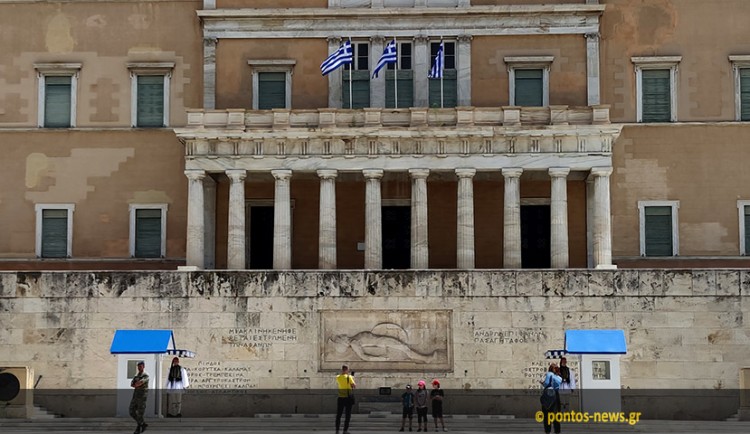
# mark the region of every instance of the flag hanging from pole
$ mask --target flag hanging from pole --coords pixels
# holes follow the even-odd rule
[[[441,39],[441,42],[433,62],[433,64],[428,75],[428,78],[443,78],[444,63],[445,65],[444,54],[444,43]]]
[[[380,70],[388,64],[397,62],[397,47],[395,38],[388,43],[385,47],[381,57],[376,66],[373,73],[373,78],[377,77]]]
[[[335,70],[342,65],[347,64],[351,64],[353,61],[353,57],[351,43],[350,41],[345,41],[342,45],[323,62],[320,67],[322,75],[324,76]]]

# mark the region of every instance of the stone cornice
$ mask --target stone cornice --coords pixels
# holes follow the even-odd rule
[[[351,37],[368,37],[385,34],[398,37],[407,37],[419,34],[430,36],[552,34],[585,34],[599,32],[599,19],[606,5],[571,4],[567,5],[531,5],[475,6],[467,8],[348,8],[340,9],[318,8],[270,9],[221,9],[196,11],[203,23],[204,35],[219,38],[324,38],[336,35]]]

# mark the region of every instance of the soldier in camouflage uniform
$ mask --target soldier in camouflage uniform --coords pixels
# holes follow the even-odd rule
[[[133,434],[138,434],[144,432],[148,426],[144,421],[144,416],[146,405],[149,378],[148,374],[144,372],[145,364],[142,360],[137,365],[138,373],[132,378],[131,385],[134,389],[133,395],[129,407],[129,414],[138,424]]]

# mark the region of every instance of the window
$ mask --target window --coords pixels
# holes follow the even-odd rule
[[[740,255],[750,255],[750,200],[738,200],[737,205],[739,213],[739,227]]]
[[[342,75],[342,108],[364,108],[370,106],[370,82],[369,59],[369,43],[363,42],[352,42],[353,56],[353,64],[344,64],[344,71]]]
[[[682,58],[678,56],[669,56],[667,57],[632,57],[632,61],[635,65],[636,77],[637,121],[646,123],[655,122],[677,122],[677,94],[676,90],[677,72],[677,66]]]
[[[551,65],[554,59],[554,56],[525,56],[521,57],[505,57],[504,60],[508,66],[509,80],[509,103],[511,106],[534,107],[545,107],[549,105],[549,76]]]
[[[385,75],[386,97],[385,107],[389,108],[404,108],[413,106],[414,93],[412,63],[413,58],[412,42],[397,42],[398,48],[398,55],[397,64],[392,63],[387,65],[387,70]],[[393,103],[395,97],[397,104]]]
[[[168,204],[131,204],[129,208],[130,218],[130,256],[137,258],[161,258],[166,256],[166,215]]]
[[[610,361],[602,360],[592,361],[592,380],[610,380],[611,378]]]
[[[35,206],[36,216],[36,247],[35,245],[36,256],[42,258],[66,258],[72,256],[72,216],[75,206],[71,204],[38,204]]]
[[[143,63],[128,63],[131,76],[131,126],[142,128],[157,128],[169,126],[169,96],[171,72],[175,64],[171,62],[145,62]]]
[[[640,256],[676,256],[679,254],[678,221],[678,215],[679,201],[639,201],[638,205],[640,217]]]
[[[43,63],[34,65],[38,75],[38,126],[46,128],[68,128],[75,127],[76,111],[77,79],[81,67],[81,63]]]
[[[457,82],[456,59],[456,43],[453,41],[444,41],[444,65],[443,78],[429,79],[429,107],[457,107]],[[429,68],[433,65],[437,53],[440,46],[440,41],[430,43],[430,59]]]
[[[253,96],[252,107],[257,110],[268,110],[276,108],[283,109],[291,109],[291,98],[292,72],[296,62],[295,60],[285,59],[276,59],[268,60],[255,59],[248,60],[248,64],[252,69],[252,92]]]
[[[729,56],[734,72],[736,103],[736,112],[735,119],[738,121],[750,121],[750,56]]]

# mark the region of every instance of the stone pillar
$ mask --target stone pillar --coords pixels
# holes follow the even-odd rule
[[[472,35],[459,35],[457,42],[457,51],[456,55],[457,65],[457,106],[471,106],[471,45]]]
[[[427,194],[427,187],[426,180],[429,174],[429,169],[410,169],[409,173],[412,179],[411,194],[411,269],[427,269],[429,265],[428,248],[428,217]]]
[[[504,219],[503,268],[521,268],[522,264],[521,257],[521,233],[520,210],[520,177],[523,171],[523,168],[503,168],[502,173],[505,180],[504,197]]]
[[[328,79],[328,108],[341,108],[342,104],[342,72],[345,68],[342,66],[327,75]],[[333,53],[338,49],[342,42],[341,37],[327,37],[328,45],[328,51],[329,55]]]
[[[567,196],[567,178],[570,168],[550,168],[548,172],[551,178],[551,268],[569,268],[568,221]]]
[[[366,207],[365,238],[365,269],[382,269],[382,230],[381,179],[383,176],[383,170],[377,169],[367,169],[362,171],[366,181],[366,196],[365,203]]]
[[[226,174],[230,180],[228,215],[227,263],[227,268],[235,270],[246,268],[246,258],[245,256],[246,248],[245,181],[247,175],[246,170],[226,170]]]
[[[208,174],[203,178],[204,192],[204,269],[215,269],[215,259],[216,253],[215,249],[216,241],[216,181]]]
[[[215,109],[216,75],[216,56],[217,38],[213,37],[204,37],[203,52],[203,108],[206,110]]]
[[[599,41],[600,37],[599,33],[587,33],[585,36],[587,43],[587,84],[588,106],[600,105],[600,56]]]
[[[201,269],[204,267],[204,238],[205,234],[204,221],[204,188],[203,180],[206,175],[205,170],[185,170],[185,175],[189,178],[188,189],[187,235],[186,238],[186,266]]]
[[[611,239],[610,185],[609,178],[612,172],[612,167],[595,167],[591,169],[591,174],[594,178],[594,194],[595,198],[594,209],[594,238],[593,242],[594,256],[594,264],[597,269],[612,269],[617,267],[612,264]]]
[[[413,67],[414,75],[414,107],[429,107],[429,84],[428,73],[430,69],[430,63],[429,40],[428,36],[416,36],[414,39],[414,63]]]
[[[291,269],[291,211],[290,188],[290,179],[293,171],[284,169],[271,170],[272,175],[275,179],[274,212],[273,258],[273,268],[277,270]]]
[[[385,108],[386,92],[386,76],[387,66],[379,71],[378,77],[370,77],[370,108]],[[374,62],[371,66],[371,70],[374,70],[377,61],[382,55],[385,42],[385,38],[382,36],[375,36],[370,38],[370,58]]]
[[[336,210],[336,184],[337,170],[318,170],[317,174],[320,178],[319,220],[319,269],[336,269],[337,263],[337,247]]]
[[[457,269],[471,269],[475,268],[475,245],[474,212],[473,178],[476,173],[475,169],[466,168],[455,170],[458,180],[457,211]]]
[[[595,215],[595,210],[594,206],[595,200],[593,176],[588,176],[585,182],[586,190],[586,229],[587,251],[587,268],[594,268],[593,249],[593,231]]]

